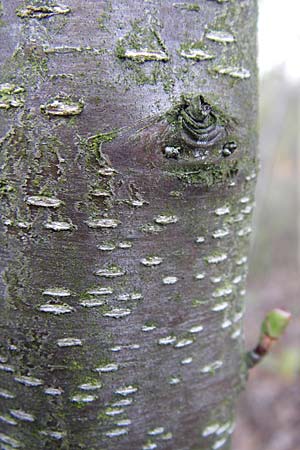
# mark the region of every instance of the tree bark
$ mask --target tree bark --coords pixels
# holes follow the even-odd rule
[[[66,0],[63,5],[50,2],[3,0],[0,31],[1,76],[0,80],[1,198],[1,247],[0,440],[2,449],[167,449],[178,450],[229,449],[236,399],[245,382],[246,372],[241,322],[244,308],[245,282],[255,175],[257,77],[256,70],[256,0],[199,0],[193,3],[170,0],[110,0]]]

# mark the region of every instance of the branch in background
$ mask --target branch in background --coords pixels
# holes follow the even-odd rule
[[[251,351],[246,354],[246,359],[247,367],[250,369],[260,362],[264,356],[269,353],[273,344],[277,342],[284,332],[291,318],[291,313],[287,311],[278,308],[269,312],[266,316],[262,324],[261,329],[261,333],[259,341],[256,347]]]

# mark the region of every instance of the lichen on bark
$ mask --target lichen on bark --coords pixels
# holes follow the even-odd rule
[[[0,441],[3,448],[120,449],[229,449],[234,423],[234,405],[246,377],[241,321],[244,309],[246,269],[256,171],[255,155],[256,99],[255,33],[256,5],[254,0],[180,2],[171,0],[82,2],[77,0],[63,4],[13,1],[3,2],[3,25],[0,29],[0,100],[5,107],[0,108],[1,219],[0,344]]]

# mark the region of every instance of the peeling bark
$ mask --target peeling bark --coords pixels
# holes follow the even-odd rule
[[[246,372],[241,324],[244,308],[246,270],[256,169],[256,0],[179,2],[173,0],[117,1],[67,0],[63,3],[4,0],[0,9],[0,131],[1,257],[0,426],[1,448],[50,449],[169,449],[176,450],[229,449],[236,399],[245,382]]]

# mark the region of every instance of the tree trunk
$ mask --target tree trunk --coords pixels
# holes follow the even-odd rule
[[[3,0],[0,31],[1,76],[0,81],[1,191],[1,261],[0,436],[1,448],[117,450],[160,449],[184,450],[229,449],[236,400],[246,378],[241,322],[244,308],[246,267],[255,179],[256,117],[256,0],[198,0],[194,3],[169,0],[66,0],[64,5],[50,2]]]

